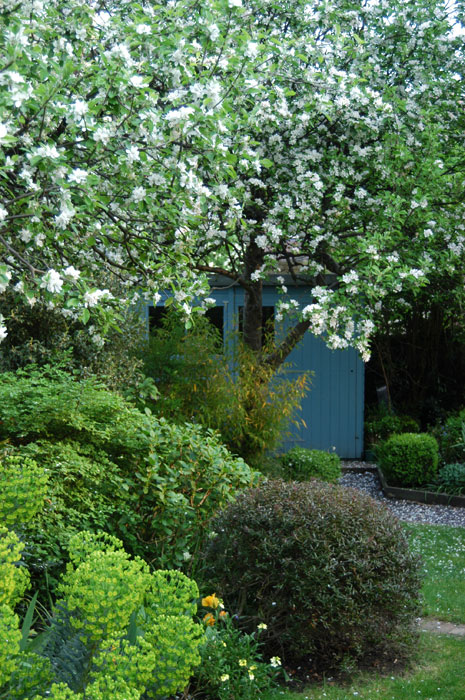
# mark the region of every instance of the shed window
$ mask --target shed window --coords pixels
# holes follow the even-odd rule
[[[149,331],[153,331],[161,327],[163,319],[169,310],[163,306],[149,306]],[[217,306],[208,309],[205,315],[208,320],[217,328],[223,338],[224,324],[224,306]]]

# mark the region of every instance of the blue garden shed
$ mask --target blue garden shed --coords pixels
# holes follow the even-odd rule
[[[289,374],[299,374],[309,371],[313,373],[310,390],[302,403],[301,419],[305,422],[293,428],[290,436],[284,445],[284,449],[299,446],[336,452],[341,458],[352,459],[361,458],[363,450],[364,384],[364,364],[356,351],[352,348],[341,350],[330,350],[321,339],[307,332],[302,340],[285,361],[291,365],[285,371]],[[239,325],[244,301],[244,289],[225,278],[211,279],[211,295],[217,303],[209,312],[210,319],[223,333],[224,338]],[[279,297],[274,282],[264,283],[263,292],[264,319],[274,319],[274,309]],[[286,282],[290,297],[309,304],[307,287]],[[149,307],[147,321],[156,319],[164,304],[163,296],[157,307]],[[285,325],[281,332],[287,331]]]

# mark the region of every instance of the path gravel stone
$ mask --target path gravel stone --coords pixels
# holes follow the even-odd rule
[[[465,508],[441,505],[429,505],[408,501],[385,498],[377,473],[369,470],[372,465],[367,462],[342,462],[342,467],[367,468],[365,472],[346,472],[340,480],[341,485],[354,488],[367,493],[375,499],[384,502],[389,509],[395,513],[400,520],[406,521],[448,525],[465,528]]]

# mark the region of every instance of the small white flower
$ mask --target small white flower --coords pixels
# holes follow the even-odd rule
[[[208,29],[211,41],[216,41],[219,37],[220,36],[220,32],[218,26],[215,24],[211,24],[213,25],[209,25]]]
[[[265,630],[267,629],[267,625],[264,623],[259,623],[257,627],[257,628],[261,630]]]
[[[229,0],[228,4],[230,8],[235,7],[242,7],[242,0]]]
[[[2,272],[2,278],[3,278],[0,282],[0,293],[3,293],[7,287],[9,282],[11,278],[11,272],[3,267]]]
[[[142,35],[147,35],[151,34],[151,28],[148,24],[141,23],[136,26],[136,33]]]
[[[48,145],[49,144],[37,148],[36,153],[38,155],[47,158],[56,159],[60,157],[60,154],[58,150],[55,145]]]
[[[73,181],[77,184],[81,184],[85,182],[87,178],[88,174],[86,171],[79,168],[75,168],[68,176],[68,182],[72,183]]]
[[[140,161],[140,155],[139,150],[134,144],[127,149],[126,150],[127,159],[129,164],[131,164],[136,161]]]
[[[144,77],[143,77],[139,75],[133,75],[130,79],[129,81],[131,85],[137,88],[146,87],[146,83]]]
[[[144,187],[135,187],[133,191],[131,197],[132,200],[137,203],[145,199],[146,195],[146,191]]]
[[[4,124],[0,122],[0,143],[2,143],[6,136],[7,137],[8,135],[8,130],[5,124]]]
[[[3,324],[4,320],[4,316],[0,313],[0,342],[4,340],[8,334],[6,327]]]
[[[271,657],[270,662],[271,666],[275,668],[281,666],[281,661],[280,657],[276,656],[272,656],[274,657]]]
[[[258,44],[255,42],[249,42],[246,49],[245,54],[247,56],[250,58],[255,58],[258,54]]]
[[[78,280],[80,276],[80,271],[76,269],[72,266],[68,266],[63,272],[64,275],[70,278],[74,281]]]
[[[63,281],[59,273],[53,269],[49,269],[42,278],[41,281],[40,287],[43,288],[52,293],[59,293],[61,290],[63,285]]]
[[[166,118],[172,127],[173,126],[178,124],[182,121],[186,120],[189,116],[196,111],[191,107],[182,107],[176,110],[172,110],[166,114]]]
[[[78,118],[83,116],[87,113],[88,109],[88,105],[85,101],[77,99],[71,106],[72,111],[73,109],[74,115]]]
[[[102,298],[108,299],[112,299],[114,296],[110,293],[108,289],[100,290],[98,289],[91,292],[87,291],[84,295],[84,303],[86,307],[93,307],[97,305]]]
[[[2,207],[0,205],[0,222],[4,221],[8,215],[8,211]]]

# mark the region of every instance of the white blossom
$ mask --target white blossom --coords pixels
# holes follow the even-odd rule
[[[83,117],[87,113],[89,108],[87,103],[79,98],[71,105],[71,109],[74,116],[79,119]]]
[[[113,299],[113,295],[109,291],[108,289],[101,290],[99,289],[95,289],[97,290],[85,292],[83,299],[85,306],[90,308],[95,306],[103,299],[108,300]]]
[[[40,287],[45,288],[48,292],[55,293],[60,293],[63,285],[63,280],[58,272],[52,268],[53,269],[49,269],[41,279]]]
[[[68,277],[74,281],[78,280],[80,276],[80,271],[75,268],[71,265],[72,266],[69,266],[63,270],[63,274],[67,277]]]
[[[139,202],[145,199],[146,197],[146,191],[144,187],[139,186],[139,187],[134,188],[132,192],[131,199],[135,202]]]
[[[136,30],[137,34],[142,35],[147,35],[151,34],[151,29],[150,25],[149,25],[142,23],[136,26]]]
[[[82,169],[76,167],[68,176],[68,180],[70,183],[83,184],[86,180],[88,176],[88,172]]]

